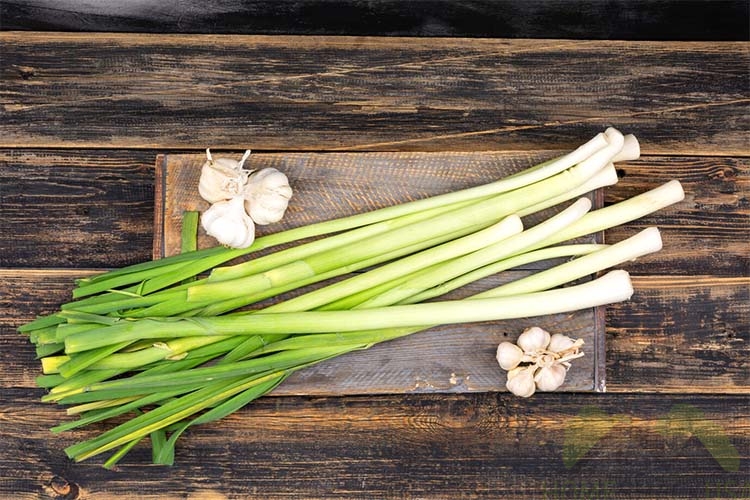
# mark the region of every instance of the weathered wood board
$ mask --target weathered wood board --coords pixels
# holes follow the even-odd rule
[[[539,325],[552,331],[584,339],[586,356],[576,362],[561,391],[604,391],[604,324],[602,307],[573,313],[509,321],[440,327],[334,359],[297,373],[276,390],[275,394],[306,394],[327,395],[373,393],[503,391],[506,377],[495,361],[494,351],[501,341],[515,339],[526,326]],[[524,154],[514,153],[480,152],[476,153],[290,153],[252,155],[245,166],[250,169],[275,167],[289,176],[295,193],[284,220],[277,224],[258,228],[262,234],[424,197],[487,182],[531,166]],[[170,154],[157,158],[154,247],[155,258],[179,252],[182,214],[188,210],[205,210],[209,206],[197,193],[198,178],[205,156]],[[527,274],[529,270],[519,269],[486,279],[452,295],[458,297]],[[217,244],[199,229],[199,248]],[[523,220],[529,227],[556,208],[546,212]],[[601,193],[590,194],[595,206],[601,206]],[[580,241],[601,241],[602,236],[597,234]],[[547,262],[536,264],[537,268],[552,265]]]

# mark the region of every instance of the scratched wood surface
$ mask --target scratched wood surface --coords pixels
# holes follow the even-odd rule
[[[748,43],[678,43],[551,40],[209,36],[0,32],[0,475],[0,498],[159,498],[747,498],[750,467],[750,410],[748,360],[750,340],[750,177],[748,137]],[[621,181],[604,193],[607,205],[676,177],[687,189],[685,202],[604,234],[615,242],[649,224],[663,228],[665,250],[630,264],[637,292],[631,301],[606,308],[606,394],[558,393],[521,400],[499,392],[338,396],[305,395],[265,397],[220,422],[191,430],[177,450],[177,465],[171,469],[149,466],[149,449],[141,447],[116,471],[104,471],[95,460],[77,465],[66,459],[61,449],[105,427],[54,436],[46,429],[68,417],[57,407],[40,403],[34,379],[40,371],[32,348],[14,328],[68,300],[75,277],[148,259],[152,251],[156,157],[160,154],[198,154],[209,145],[236,155],[249,146],[258,152],[408,151],[452,154],[493,150],[534,162],[575,146],[610,123],[640,136],[645,157],[619,166]]]
[[[740,42],[654,42],[475,39],[154,35],[2,32],[0,38],[3,54],[0,71],[4,84],[0,97],[6,102],[0,132],[4,145],[16,147],[194,148],[199,145],[216,148],[280,150],[400,150],[427,151],[509,150],[568,149],[612,123],[644,138],[644,152],[719,155],[742,154],[747,148],[747,69],[750,59],[748,45]]]

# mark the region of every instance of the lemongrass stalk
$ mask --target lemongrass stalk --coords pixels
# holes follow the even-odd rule
[[[405,257],[367,272],[328,286],[265,308],[261,312],[268,313],[310,310],[328,303],[400,278],[414,271],[445,263],[450,260],[476,251],[491,245],[499,245],[513,235],[519,234],[523,228],[520,218],[512,215],[485,229]]]
[[[192,302],[186,302],[187,294],[182,294],[173,299],[152,306],[136,312],[127,312],[128,317],[135,318],[158,316],[184,315],[191,316],[214,316],[238,309],[286,292],[366,268],[401,257],[444,242],[445,240],[457,237],[465,232],[463,228],[461,231],[448,235],[442,235],[436,238],[396,249],[391,252],[378,255],[365,260],[338,267],[329,271],[308,276],[295,280],[294,277],[287,283],[277,286],[260,290],[253,293],[244,293],[219,302],[208,300],[202,303]]]
[[[77,405],[66,408],[66,414],[71,416],[84,414],[93,417],[103,411],[115,407],[119,407],[134,401],[139,398],[134,396],[134,397],[121,398],[117,399],[104,400]]]
[[[610,163],[588,180],[579,186],[563,194],[547,199],[540,203],[522,209],[518,211],[518,215],[522,217],[539,212],[543,210],[557,205],[604,187],[615,185],[618,181],[618,177],[614,165]]]
[[[575,223],[546,240],[529,249],[530,250],[566,241],[632,221],[683,200],[685,195],[680,182],[676,180],[672,180],[649,191],[609,206],[592,211]]]
[[[612,162],[629,161],[638,159],[640,156],[640,146],[636,137],[632,134],[628,134],[624,136],[624,140],[622,148],[618,154],[612,159]]]
[[[103,292],[136,282],[138,282],[150,277],[154,272],[150,269],[119,275],[105,279],[94,281],[80,285],[72,291],[73,298],[79,298]],[[164,265],[159,268],[159,273],[171,273],[185,266],[185,262],[175,262],[175,263]]]
[[[147,270],[156,270],[175,263],[183,263],[212,255],[219,254],[228,252],[226,247],[216,246],[189,252],[176,254],[158,259],[142,262],[107,271],[96,275],[77,279],[76,282],[81,286],[127,274],[132,274]],[[132,282],[141,281],[140,279]]]
[[[629,289],[623,285],[628,276],[610,273],[610,278],[604,277],[568,290],[554,290],[520,296],[478,300],[469,303],[460,301],[448,301],[357,310],[339,311],[314,311],[226,316],[207,318],[172,318],[146,319],[122,323],[69,336],[65,339],[67,353],[81,352],[120,342],[140,340],[147,338],[174,338],[203,335],[235,335],[261,333],[265,334],[320,333],[359,330],[364,324],[371,328],[382,328],[497,320],[565,312],[579,309],[608,303]],[[612,283],[614,295],[601,289]]]
[[[58,366],[58,372],[65,377],[68,378],[83,370],[89,366],[105,358],[129,345],[131,342],[124,342],[119,344],[113,344],[97,349],[91,350],[72,356],[64,363]]]
[[[139,437],[124,445],[114,454],[103,463],[103,468],[108,469],[113,469],[117,463],[139,443],[143,438]]]
[[[81,461],[129,442],[140,436],[145,436],[158,429],[167,427],[197,412],[220,403],[237,394],[277,377],[279,372],[274,372],[260,378],[246,379],[240,379],[228,384],[224,380],[206,386],[201,389],[169,402],[108,431],[93,439],[83,443],[79,443],[66,448],[66,454],[77,461]],[[341,350],[329,349],[330,355],[334,356]]]
[[[496,288],[492,296],[499,297],[534,292],[551,288],[563,284],[640,257],[661,250],[662,242],[659,231],[656,227],[650,227],[624,240],[599,251],[588,254],[551,268],[511,282]]]
[[[181,233],[181,245],[180,254],[197,250],[197,232],[200,214],[198,211],[186,211],[183,213]]]
[[[401,284],[362,303],[362,307],[375,307],[397,303],[401,300],[446,281],[520,252],[539,241],[547,238],[578,220],[586,214],[591,207],[591,201],[585,198],[581,198],[561,212],[547,220],[531,228],[512,236],[497,244],[490,245],[484,248],[455,259],[440,266],[431,266]]]
[[[536,262],[564,257],[571,257],[585,255],[606,248],[608,245],[598,244],[578,244],[576,245],[565,245],[550,247],[520,254],[507,258],[469,272],[399,301],[399,304],[408,304],[422,302],[445,294],[451,291],[478,280],[504,271]]]
[[[585,182],[603,167],[600,161],[584,161],[578,165],[537,183],[499,195],[427,220],[398,228],[388,233],[388,237],[367,238],[343,255],[339,252],[323,252],[285,265],[267,272],[227,281],[203,284],[188,289],[188,301],[223,300],[236,295],[238,289],[252,293],[288,282],[293,277],[311,276],[334,268],[334,264],[343,265],[376,256],[381,253],[391,251],[401,245],[407,245],[448,232],[455,232],[478,220],[487,221],[487,225],[528,206],[536,204],[550,197],[559,195]]]
[[[198,348],[224,340],[229,337],[202,337],[188,337],[174,340],[167,342],[158,342],[147,348],[131,352],[123,352],[112,354],[94,362],[87,366],[87,368],[94,369],[132,369],[169,359],[177,360],[188,352]]]

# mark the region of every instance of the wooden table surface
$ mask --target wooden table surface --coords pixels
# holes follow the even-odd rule
[[[0,478],[0,498],[718,498],[750,496],[750,379],[748,367],[750,332],[750,146],[748,142],[750,43],[696,36],[694,40],[587,40],[552,31],[558,38],[503,37],[465,31],[454,37],[340,36],[334,28],[312,36],[269,34],[178,34],[180,25],[165,21],[163,33],[149,24],[137,34],[126,21],[116,30],[87,10],[76,19],[96,19],[90,30],[64,33],[45,29],[71,29],[70,11],[59,20],[37,2],[5,2],[0,41]],[[92,434],[91,429],[53,436],[47,429],[66,418],[61,408],[41,403],[34,349],[15,329],[38,314],[52,312],[69,297],[75,276],[138,262],[151,257],[154,216],[154,165],[158,153],[196,153],[208,146],[217,151],[302,152],[512,152],[520,166],[574,147],[610,125],[639,136],[643,158],[619,165],[620,183],[606,190],[605,203],[612,203],[676,178],[684,183],[686,201],[606,233],[606,241],[618,241],[650,224],[662,228],[665,250],[627,265],[637,290],[631,301],[606,308],[606,393],[541,393],[526,401],[502,392],[360,394],[341,396],[269,396],[220,421],[191,430],[178,448],[175,467],[150,466],[149,450],[138,448],[114,471],[103,470],[97,460],[75,464],[66,458],[62,448]],[[197,31],[195,16],[187,16],[185,32]],[[340,2],[353,10],[363,2]]]

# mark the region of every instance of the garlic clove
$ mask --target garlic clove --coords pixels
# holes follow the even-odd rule
[[[210,203],[214,203],[230,199],[237,196],[241,195],[243,189],[248,180],[249,172],[243,169],[244,162],[249,155],[250,151],[248,150],[240,161],[227,158],[213,158],[207,148],[207,160],[203,165],[201,169],[201,174],[198,187],[199,193],[203,199]]]
[[[518,346],[526,353],[529,354],[544,350],[546,349],[550,341],[550,333],[539,327],[535,326],[525,329],[519,337],[517,341]]]
[[[283,217],[293,193],[285,174],[272,167],[268,167],[253,173],[249,178],[243,192],[246,210],[255,223],[263,225],[279,221]]]
[[[497,346],[496,358],[501,368],[505,370],[511,370],[517,367],[522,360],[524,355],[523,351],[516,345],[510,342],[503,342]]]
[[[215,238],[221,244],[234,248],[247,248],[254,242],[255,230],[253,221],[244,210],[244,201],[242,197],[236,197],[229,200],[220,201],[215,203],[201,215],[201,223],[206,233]]]
[[[549,346],[548,344],[547,350],[556,353],[561,353],[575,346],[575,341],[569,337],[562,334],[553,334],[550,339]]]
[[[536,387],[534,376],[535,366],[530,366],[526,367],[518,367],[513,369],[508,372],[508,379],[506,383],[506,388],[515,395],[521,397],[529,397],[534,394]]]
[[[538,390],[547,392],[556,390],[563,384],[567,371],[566,367],[565,367],[560,364],[555,364],[553,365],[539,368],[539,369],[534,377],[534,381]]]

